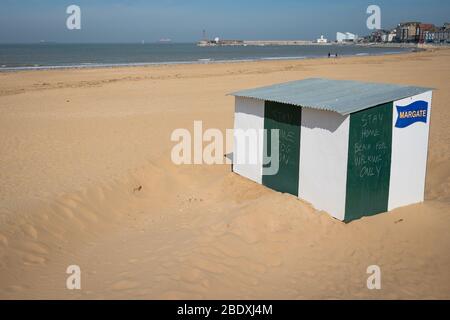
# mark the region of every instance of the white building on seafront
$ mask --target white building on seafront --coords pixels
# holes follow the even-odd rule
[[[337,32],[336,37],[336,41],[340,43],[345,42],[352,42],[356,41],[357,37],[357,35],[349,32],[341,33],[343,32]]]
[[[326,43],[329,41],[322,35],[321,34],[320,38],[318,38],[316,42],[319,43]]]

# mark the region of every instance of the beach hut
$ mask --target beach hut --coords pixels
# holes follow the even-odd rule
[[[316,209],[325,211],[341,221],[348,221],[389,211],[395,208],[424,201],[425,182],[432,90],[428,88],[387,84],[312,78],[231,93],[235,98],[233,172],[278,191],[292,194],[312,204]],[[267,163],[268,157],[278,149],[278,163]],[[278,148],[271,148],[277,141],[272,138],[278,134]]]

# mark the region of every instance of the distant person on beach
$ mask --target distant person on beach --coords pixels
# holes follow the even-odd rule
[[[329,52],[328,54],[328,58],[330,58],[331,57],[331,53]]]

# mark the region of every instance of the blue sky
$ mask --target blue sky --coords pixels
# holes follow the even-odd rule
[[[440,25],[450,19],[450,1],[446,0],[337,0],[333,1],[317,0],[208,0],[80,0],[0,0],[0,43],[18,43],[37,42],[41,40],[63,42],[125,42],[156,41],[161,38],[169,38],[177,42],[190,42],[200,40],[204,28],[210,38],[216,37],[239,39],[315,39],[322,34],[334,40],[337,31],[346,31],[364,35],[370,32],[366,26],[366,9],[371,3],[380,6],[382,28],[391,28],[401,21],[411,20],[434,23]],[[66,7],[72,4],[80,5],[82,12],[82,29],[70,31],[66,29]]]

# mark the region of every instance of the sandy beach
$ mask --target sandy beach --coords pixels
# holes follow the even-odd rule
[[[0,299],[118,299],[122,298],[153,299],[450,299],[450,49],[394,55],[302,60],[155,66],[145,67],[32,71],[0,73]],[[226,94],[238,90],[309,77],[318,77],[434,87],[426,185],[426,202],[344,224],[293,196],[275,192],[232,173],[229,165],[174,165],[171,160],[171,132],[178,127],[193,130],[194,120],[202,120],[205,128],[218,128],[223,131],[233,127],[234,98]],[[382,272],[382,290],[367,290],[368,265],[379,265]],[[67,290],[68,265],[79,265],[82,273],[82,290]]]

